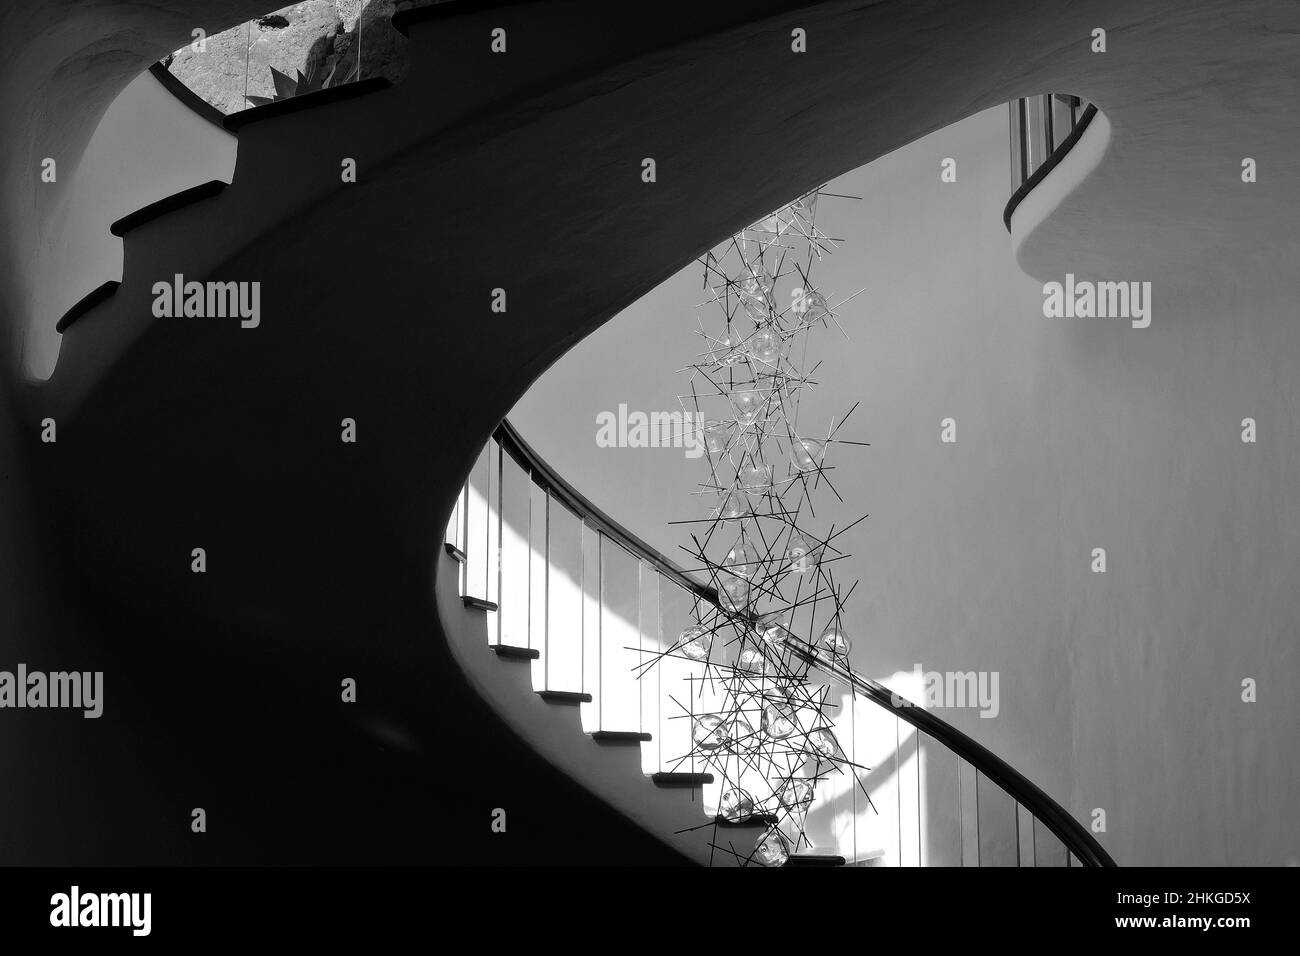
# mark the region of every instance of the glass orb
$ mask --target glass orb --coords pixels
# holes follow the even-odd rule
[[[709,453],[718,454],[726,451],[729,443],[729,427],[727,423],[714,420],[705,423],[703,430],[704,440],[706,449]]]
[[[816,291],[810,291],[804,294],[802,314],[804,320],[808,325],[823,320],[829,313],[824,295]]]
[[[826,729],[818,729],[810,732],[807,737],[808,747],[821,758],[828,759],[833,759],[838,751],[836,740],[832,732]]]
[[[737,413],[737,417],[742,425],[748,425],[753,423],[763,411],[766,401],[765,396],[757,390],[751,389],[742,389],[732,393],[731,399]]]
[[[814,439],[796,438],[791,447],[791,460],[796,469],[805,473],[816,471],[820,466],[825,453],[825,443]]]
[[[724,745],[733,747],[737,745],[748,746],[754,742],[755,731],[747,718],[742,715],[738,715],[729,721],[724,723],[719,729],[719,736]]]
[[[788,710],[775,703],[769,703],[764,706],[761,724],[761,730],[769,736],[778,740],[788,738],[796,729],[793,716]]]
[[[759,617],[755,624],[755,629],[762,641],[769,645],[782,643],[788,633],[789,610],[771,611]]]
[[[762,497],[766,495],[772,484],[772,466],[764,464],[749,464],[741,467],[737,472],[737,481],[741,488],[752,497]]]
[[[719,801],[718,813],[723,819],[733,823],[743,823],[747,821],[755,814],[755,802],[753,797],[743,789],[733,787],[722,794]]]
[[[749,582],[741,578],[725,578],[722,582],[722,586],[719,592],[719,603],[725,609],[734,613],[742,612],[749,602]]]
[[[773,310],[767,296],[742,295],[740,300],[745,312],[756,325],[765,326],[773,320]]]
[[[737,669],[752,673],[762,674],[766,668],[768,663],[764,655],[757,648],[744,648],[737,659]]]
[[[785,561],[792,573],[799,574],[805,574],[813,570],[815,564],[808,541],[800,534],[796,532],[791,534],[787,544]]]
[[[692,660],[699,661],[706,660],[709,656],[712,639],[709,630],[700,625],[694,625],[683,630],[679,637],[679,650],[686,657]]]
[[[815,790],[815,783],[812,779],[800,778],[790,778],[777,794],[778,804],[784,809],[792,813],[797,813],[806,809],[812,802]]]
[[[753,263],[747,263],[742,274],[737,283],[742,293],[747,296],[764,296],[772,290],[774,283],[773,276],[760,260]]]
[[[757,556],[753,547],[748,544],[743,534],[735,542],[724,560],[724,566],[728,572],[745,579],[751,579],[758,571]]]
[[[696,717],[693,723],[692,736],[695,744],[702,749],[717,749],[723,742],[719,731],[722,723],[718,717],[711,715]]]
[[[729,324],[726,329],[712,344],[712,355],[713,361],[724,366],[733,366],[744,358],[743,342],[741,336]]]
[[[764,866],[784,866],[789,857],[789,852],[785,840],[780,831],[774,829],[759,839],[756,845],[754,859]]]
[[[713,516],[726,520],[738,520],[748,515],[750,510],[744,496],[739,491],[729,491],[723,497]]]
[[[758,330],[748,338],[748,353],[751,360],[766,366],[775,366],[785,352],[785,341],[778,331],[769,327]]]
[[[826,627],[818,641],[818,648],[834,657],[840,657],[847,656],[851,649],[851,641],[840,625],[833,622]]]

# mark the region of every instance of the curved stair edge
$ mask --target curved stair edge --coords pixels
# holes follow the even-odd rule
[[[749,826],[718,828],[714,818],[706,813],[699,786],[658,786],[642,771],[640,746],[612,746],[583,731],[579,708],[568,703],[546,701],[532,686],[531,669],[500,659],[489,642],[483,611],[465,606],[458,591],[459,563],[440,549],[435,580],[436,610],[452,655],[475,691],[493,708],[512,729],[550,763],[637,825],[697,863],[718,866],[750,864],[755,843],[767,826],[760,822]]]

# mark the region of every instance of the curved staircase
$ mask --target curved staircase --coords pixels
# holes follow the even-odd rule
[[[1005,762],[953,727],[879,684],[792,645],[814,671],[851,691],[834,729],[844,750],[874,754],[860,808],[857,789],[815,800],[802,815],[776,807],[734,823],[718,813],[718,793],[707,755],[689,739],[690,679],[707,679],[704,668],[673,667],[674,627],[689,624],[692,601],[717,606],[717,595],[618,524],[552,470],[508,423],[502,423],[484,451],[453,512],[437,574],[438,610],[453,654],[474,687],[547,760],[683,854],[708,865],[758,865],[757,844],[782,825],[796,849],[784,865],[1115,865],[1109,855],[1071,815]],[[848,804],[855,819],[828,848],[808,846],[806,817],[843,815]],[[865,721],[850,715],[859,703],[872,713]],[[958,819],[955,842],[944,817]]]
[[[741,84],[727,64],[759,43],[787,42],[791,4],[661,4],[656,17],[598,43],[573,42],[600,6],[572,2],[542,5],[440,4],[394,20],[409,38],[410,73],[401,85],[369,80],[238,114],[239,159],[232,183],[204,183],[118,222],[125,250],[122,279],[96,289],[58,322],[65,338],[54,376],[22,393],[27,416],[59,418],[60,444],[37,468],[37,482],[54,509],[66,571],[108,606],[120,605],[231,654],[315,654],[321,674],[383,672],[389,735],[432,746],[427,687],[440,656],[420,647],[442,631],[472,684],[537,751],[652,834],[699,863],[744,864],[770,820],[725,827],[705,814],[705,777],[676,766],[657,730],[591,722],[590,711],[614,698],[584,684],[586,661],[566,681],[551,682],[552,648],[487,641],[502,596],[467,586],[467,567],[487,559],[480,548],[436,540],[481,444],[525,387],[571,344],[721,234],[775,206],[786,195],[973,108],[942,91],[898,117],[889,131],[829,130],[824,150],[789,149],[789,178],[743,169],[703,205],[693,198],[717,179],[704,162],[722,138],[712,118],[669,123],[707,61],[717,115],[746,117],[746,104],[790,81],[790,66]],[[178,274],[192,280],[264,281],[261,325],[243,330],[235,320],[155,318],[153,285]],[[1107,863],[1105,852],[1067,826],[1068,815],[1026,787],[1014,812],[1017,861]],[[959,808],[959,850],[929,853],[904,804],[921,793],[919,783],[895,782],[897,863],[980,861],[979,808]],[[972,747],[945,774],[975,797],[1005,771]],[[872,34],[875,13],[854,18],[851,4],[823,4],[807,17],[857,42]],[[1007,99],[997,51],[976,50],[962,67],[993,78],[971,96]],[[483,39],[503,15],[511,22],[511,68],[499,69]],[[653,203],[635,172],[649,150],[671,171]],[[874,845],[853,853],[809,853],[794,865],[879,861]],[[448,243],[448,233],[470,223],[480,235],[521,237],[494,247]],[[892,759],[915,768],[933,741],[913,734]],[[189,572],[189,549],[202,542],[214,572],[199,586]],[[847,113],[877,97],[841,86],[830,92]],[[356,450],[338,444],[338,422],[355,417],[363,436]],[[1019,833],[1029,810],[1063,849],[1040,856],[1038,823]],[[489,292],[502,284],[512,290],[508,316],[489,312]],[[633,546],[630,559],[671,577],[666,559]],[[921,36],[945,19],[938,4],[907,26]],[[739,139],[755,144],[771,134],[763,119],[745,121]],[[797,116],[809,79],[773,108]],[[592,128],[611,131],[594,158],[583,140]],[[358,183],[340,182],[341,159],[356,159]],[[625,551],[634,538],[603,518]],[[607,221],[610,207],[626,212],[617,229]]]

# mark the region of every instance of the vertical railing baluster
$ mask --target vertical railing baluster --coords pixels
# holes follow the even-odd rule
[[[499,605],[501,600],[501,572],[500,553],[501,531],[501,487],[502,469],[501,458],[503,453],[499,442],[494,438],[489,441],[489,537],[487,542],[488,560],[488,592],[485,596],[487,600]],[[487,612],[487,628],[490,641],[500,644],[500,609]]]
[[[649,575],[648,586],[645,593],[648,613],[645,637],[646,641],[642,666],[643,699],[648,706],[643,721],[642,732],[650,734],[650,742],[642,744],[643,768],[649,774],[658,770],[661,735],[659,727],[661,716],[661,680],[662,670],[659,656],[663,649],[661,622],[661,601],[662,577],[651,565],[645,565]]]
[[[581,690],[593,697],[592,703],[582,705],[583,729],[590,732],[600,728],[599,716],[602,699],[600,683],[601,612],[600,607],[601,581],[600,534],[583,520],[581,528],[582,574],[582,609],[581,613],[582,651]]]
[[[603,538],[602,550],[602,689],[601,730],[621,732],[640,732],[641,726],[640,684],[637,677],[641,654],[641,627],[640,559],[629,550],[608,538]]]
[[[922,853],[922,832],[925,825],[923,813],[922,771],[921,767],[922,759],[922,732],[918,729],[913,732],[916,743],[916,804],[915,808],[916,830],[916,864],[919,868],[925,865]]]
[[[543,628],[541,658],[543,669],[542,679],[544,688],[552,690],[551,623],[550,609],[552,598],[552,525],[551,504],[549,494],[543,492],[544,557],[542,561],[544,577],[542,607]]]
[[[529,637],[529,647],[539,652],[539,657],[534,663],[534,672],[539,683],[545,682],[550,663],[546,660],[547,607],[548,591],[547,573],[548,539],[546,493],[535,481],[530,481],[528,489],[528,569],[527,576],[529,583],[527,611],[527,629]],[[543,689],[550,689],[548,684],[542,683]]]
[[[897,864],[900,868],[904,864],[903,855],[903,815],[902,811],[903,795],[903,789],[901,780],[903,759],[900,721],[894,715],[894,779],[897,783],[896,792],[895,810],[897,817],[896,823],[897,845]]]
[[[463,553],[467,553],[469,546],[468,535],[469,486],[468,480],[461,491],[460,510],[460,519],[458,523],[458,545]],[[467,595],[468,579],[468,559],[462,562],[459,576],[461,596]]]
[[[489,562],[488,533],[490,517],[489,504],[489,446],[484,445],[470,474],[467,504],[466,545],[467,563],[465,596],[486,599],[488,590],[487,583]]]
[[[686,756],[692,749],[690,718],[687,713],[692,695],[693,681],[689,680],[703,666],[687,659],[682,651],[662,657],[658,665],[660,686],[660,764],[656,769],[666,771],[689,768],[675,765],[676,761]],[[680,632],[695,622],[695,595],[680,585],[660,576],[660,632],[664,651],[676,645]]]
[[[980,843],[979,820],[978,773],[974,766],[964,759],[959,759],[958,765],[961,826],[962,856],[962,866],[980,867]]]
[[[1044,117],[1044,161],[1054,149],[1055,139],[1055,116],[1053,108],[1053,94],[1042,94],[1042,109]]]
[[[544,679],[548,689],[574,692],[581,691],[583,684],[582,656],[583,650],[583,534],[581,520],[558,499],[548,492],[545,497],[546,551],[545,648],[542,657],[545,667]]]
[[[1036,866],[1034,858],[1034,818],[1031,812],[1017,801],[1015,804],[1017,817],[1018,866]]]
[[[919,739],[911,725],[902,720],[896,714],[895,719],[899,742],[898,778],[899,782],[899,866],[920,866],[919,830],[920,826],[918,807],[919,795]]]
[[[605,616],[607,576],[605,562],[607,549],[605,536],[601,532],[598,536],[600,569],[599,584],[599,613],[600,623],[598,649],[598,693],[599,707],[597,712],[599,729],[606,729],[605,717],[606,705],[605,682],[605,647],[606,637]]]
[[[855,770],[854,775],[854,783],[851,788],[852,852],[850,860],[855,861],[859,858],[858,835],[859,797]],[[856,766],[858,762],[858,743],[856,705],[857,696],[856,691],[851,688],[849,696],[849,726],[854,729],[850,741],[849,760]]]

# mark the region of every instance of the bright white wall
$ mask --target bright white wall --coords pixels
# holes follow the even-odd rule
[[[236,156],[236,138],[198,116],[163,87],[148,71],[132,81],[109,107],[95,131],[79,164],[60,163],[60,183],[48,186],[59,191],[59,201],[32,256],[31,273],[36,276],[27,310],[32,319],[21,334],[22,369],[29,376],[48,378],[57,358],[59,337],[54,325],[71,306],[104,281],[121,279],[122,241],[109,233],[109,226],[116,220],[155,201],[195,185],[215,179],[231,182]]]
[[[1300,712],[1291,684],[1300,676],[1296,634],[1300,611],[1300,501],[1295,420],[1300,334],[1294,321],[1296,278],[1269,272],[1185,275],[1156,287],[1153,327],[1138,331],[1116,321],[1044,319],[1040,285],[1017,269],[1000,215],[1009,191],[1006,110],[996,108],[934,134],[833,182],[832,191],[863,196],[862,202],[827,202],[820,223],[847,242],[821,274],[833,297],[868,288],[844,313],[849,339],[823,332],[820,413],[823,419],[861,399],[850,437],[872,442],[870,450],[837,450],[835,482],[849,504],[826,513],[840,524],[865,511],[873,516],[850,536],[852,574],[863,581],[849,606],[856,667],[888,683],[920,661],[927,669],[999,671],[1001,711],[993,720],[952,708],[939,713],[1001,754],[1085,822],[1097,806],[1108,814],[1102,842],[1122,864],[1276,864],[1300,859],[1300,834],[1289,820],[1300,794],[1300,765],[1292,743]],[[691,491],[706,467],[671,449],[603,449],[595,446],[596,414],[625,402],[634,410],[672,410],[687,377],[675,374],[698,350],[695,305],[703,299],[699,268],[691,266],[586,339],[541,379],[511,414],[525,436],[583,491],[668,555],[685,539],[669,520],[701,516]],[[1240,443],[1240,420],[1249,414],[1261,423],[1258,445]],[[940,420],[958,420],[958,444],[940,444]],[[1093,547],[1108,548],[1108,574],[1089,571]],[[1259,703],[1242,703],[1240,680],[1260,680]],[[958,160],[957,183],[939,183],[942,158]]]

